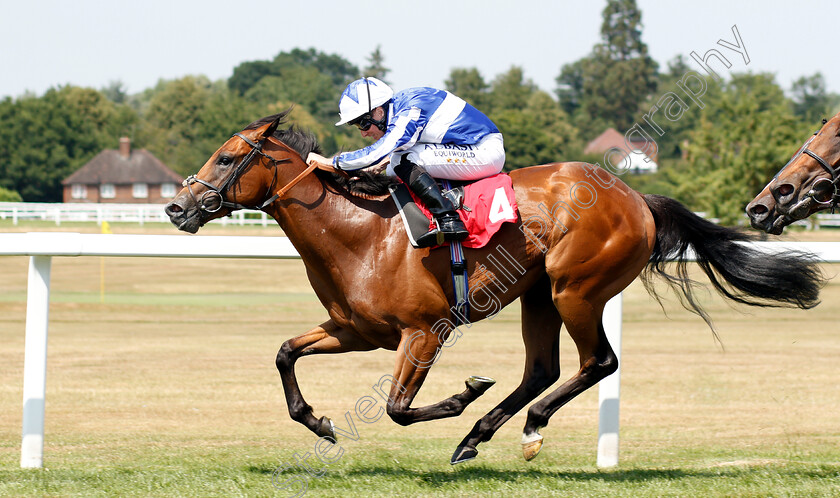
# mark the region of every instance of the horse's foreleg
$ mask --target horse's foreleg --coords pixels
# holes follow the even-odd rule
[[[457,416],[472,402],[480,396],[496,382],[490,378],[473,376],[467,379],[465,391],[431,405],[415,408],[410,406],[426,377],[440,346],[437,336],[431,333],[417,332],[415,328],[415,334],[404,332],[399,348],[387,406],[387,414],[399,425],[408,425],[418,422]]]
[[[451,459],[452,465],[474,459],[478,455],[477,446],[480,442],[489,441],[497,430],[507,421],[557,380],[560,374],[559,355],[559,337],[562,321],[553,304],[548,280],[544,279],[521,296],[522,333],[526,351],[525,369],[520,385],[497,406],[478,421],[459,445]]]
[[[306,403],[300,391],[294,369],[295,363],[299,357],[313,354],[338,353],[354,351],[368,351],[377,348],[358,336],[340,327],[330,320],[301,335],[286,341],[279,350],[276,359],[276,365],[280,374],[290,415],[292,419],[301,423],[319,436],[328,436],[335,439],[332,423],[326,416],[318,419],[313,415],[311,406]]]

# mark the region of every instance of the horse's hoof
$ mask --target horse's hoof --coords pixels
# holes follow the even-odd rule
[[[470,376],[466,381],[466,386],[470,389],[474,391],[479,395],[484,394],[488,389],[494,385],[496,381],[492,378],[480,376]]]
[[[523,455],[526,461],[529,461],[535,458],[540,452],[543,442],[543,437],[538,433],[534,433],[530,435],[523,434],[522,441],[522,447]]]
[[[333,442],[337,441],[333,423],[328,417],[324,416],[319,420],[319,427],[316,433],[319,436],[328,438],[332,439]]]
[[[468,447],[458,447],[452,457],[450,463],[451,465],[455,465],[461,463],[474,459],[478,453],[477,449]]]

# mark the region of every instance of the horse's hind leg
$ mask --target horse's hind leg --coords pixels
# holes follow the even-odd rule
[[[377,348],[358,336],[340,327],[330,320],[301,335],[286,341],[279,350],[276,359],[276,365],[280,374],[290,415],[292,419],[301,423],[318,435],[335,438],[332,422],[327,417],[315,418],[312,412],[312,408],[304,399],[299,388],[294,369],[295,363],[299,357],[315,354],[336,353],[373,350]]]
[[[546,276],[521,297],[522,330],[526,353],[525,369],[521,383],[513,392],[491,411],[479,420],[459,445],[452,457],[451,464],[456,464],[475,458],[478,452],[476,447],[481,442],[490,440],[495,432],[507,421],[557,380],[560,374],[559,355],[559,335],[562,324],[561,318],[552,301],[549,281]]]
[[[527,461],[537,456],[542,444],[542,436],[538,433],[539,429],[547,425],[550,417],[559,409],[579,394],[614,372],[618,367],[618,360],[607,340],[601,321],[604,304],[595,305],[571,291],[564,291],[555,297],[555,302],[560,310],[569,333],[575,343],[579,354],[580,370],[570,379],[544,398],[530,407],[523,433],[523,453]]]

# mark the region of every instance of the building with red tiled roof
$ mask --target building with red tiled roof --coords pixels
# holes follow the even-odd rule
[[[658,168],[657,162],[658,150],[654,144],[651,148],[649,143],[643,140],[630,140],[630,145],[633,149],[628,151],[628,145],[625,141],[625,136],[613,128],[609,128],[589,143],[584,150],[584,154],[604,154],[609,150],[615,148],[619,149],[626,154],[630,164],[622,166],[615,164],[616,167],[638,173],[645,172],[656,172]],[[646,149],[652,149],[652,154],[648,155],[643,152],[641,152]]]
[[[166,203],[176,195],[183,178],[165,165],[146,149],[132,150],[130,138],[124,137],[120,139],[119,149],[105,149],[81,168],[62,181],[64,202],[85,203]]]

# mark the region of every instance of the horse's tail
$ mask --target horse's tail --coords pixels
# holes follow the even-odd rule
[[[754,306],[794,306],[804,309],[812,308],[819,303],[819,292],[826,281],[814,255],[803,252],[769,253],[742,243],[754,239],[742,231],[717,225],[697,216],[677,201],[664,196],[647,194],[643,197],[654,217],[656,228],[656,240],[650,263],[640,276],[648,292],[659,301],[651,279],[655,275],[663,277],[676,292],[685,308],[698,314],[714,329],[708,315],[695,299],[693,292],[697,283],[690,279],[686,258],[692,249],[698,264],[719,293],[734,301]],[[668,260],[677,260],[674,274],[668,273],[666,268]]]

